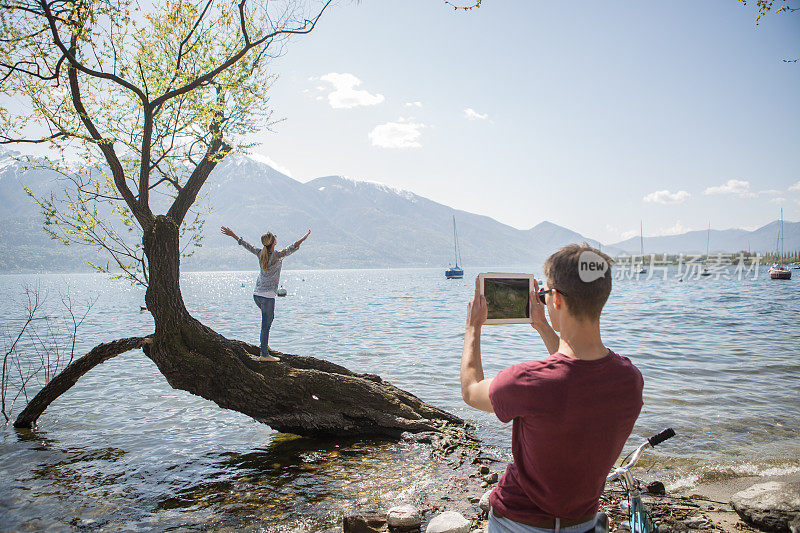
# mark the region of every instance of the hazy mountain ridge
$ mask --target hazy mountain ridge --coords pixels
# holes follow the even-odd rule
[[[271,231],[278,236],[279,247],[288,245],[310,228],[313,234],[301,251],[286,261],[286,268],[379,268],[409,266],[445,267],[453,263],[452,216],[456,217],[464,266],[509,265],[538,265],[553,251],[566,243],[587,241],[596,246],[600,243],[545,220],[529,230],[519,230],[486,216],[461,211],[409,192],[373,182],[359,181],[340,176],[325,176],[303,183],[281,173],[262,162],[246,156],[233,155],[221,162],[210,176],[196,208],[206,210],[203,246],[182,262],[184,270],[256,269],[256,258],[218,232],[221,225],[228,226],[257,247],[261,233]],[[40,195],[65,186],[57,172],[40,169],[24,169],[21,163],[9,159],[7,151],[0,154],[0,270],[86,270],[86,259],[98,256],[87,247],[62,245],[49,239],[42,229],[42,214],[22,189],[26,185]],[[774,249],[773,223],[753,232],[742,230],[711,231],[711,251],[739,251],[743,239],[751,238],[753,251]],[[674,236],[645,238],[645,252],[704,251],[706,231]],[[639,237],[601,248],[612,255],[639,252]],[[785,223],[787,249],[800,246],[800,223]]]
[[[775,253],[780,225],[780,221],[774,221],[752,231],[740,229],[714,230],[696,230],[677,235],[644,237],[644,254],[656,253],[681,254],[705,254],[707,247],[711,254],[747,251],[754,253]],[[800,250],[800,222],[791,222],[783,221],[784,237],[784,252]],[[629,254],[640,254],[640,240],[638,236],[610,245]]]

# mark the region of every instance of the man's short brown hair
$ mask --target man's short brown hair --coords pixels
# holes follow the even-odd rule
[[[613,261],[609,256],[590,246],[586,243],[581,244],[572,244],[565,246],[550,256],[546,261],[543,268],[548,284],[548,288],[554,288],[562,292],[570,314],[576,318],[583,319],[598,320],[611,291],[612,283],[611,265]],[[608,266],[604,274],[600,277],[589,282],[582,281],[581,273],[581,255],[585,252],[592,252],[607,262]]]

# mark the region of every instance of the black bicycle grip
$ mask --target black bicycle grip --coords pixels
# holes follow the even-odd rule
[[[672,428],[668,428],[648,439],[649,444],[654,447],[668,439],[675,436],[675,432]]]

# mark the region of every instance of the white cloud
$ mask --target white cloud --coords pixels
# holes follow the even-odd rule
[[[741,197],[755,197],[756,195],[750,191],[750,183],[746,181],[731,179],[724,184],[719,186],[715,186],[706,188],[705,193],[706,195],[729,194],[737,195]]]
[[[328,94],[328,101],[332,108],[340,108],[347,109],[360,106],[370,106],[382,103],[385,99],[383,95],[379,94],[373,94],[365,90],[355,88],[361,85],[361,80],[349,73],[329,73],[320,77],[320,80],[324,81],[332,85],[334,90]]]
[[[661,235],[675,235],[684,233],[689,230],[678,220],[672,227],[665,228],[661,230]]]
[[[465,108],[464,113],[465,117],[470,120],[484,120],[488,118],[488,114],[481,114],[477,112],[471,108]]]
[[[369,138],[374,146],[385,148],[419,148],[423,145],[418,141],[421,136],[421,129],[427,126],[421,123],[403,122],[390,122],[376,126],[369,134]]]
[[[783,203],[787,201],[786,198],[782,197],[778,197],[770,200],[773,203],[779,204]]]
[[[649,202],[665,204],[681,203],[691,198],[691,194],[684,190],[681,190],[674,193],[667,190],[661,190],[650,193],[643,197],[643,202]]]
[[[782,191],[774,189],[768,189],[770,190],[765,190],[759,191],[758,195],[765,195],[774,196],[778,195],[782,193]]]
[[[257,153],[253,153],[248,156],[254,160],[266,164],[275,170],[287,176],[292,177],[292,173],[288,168],[277,163],[272,159],[268,156],[261,154]]]
[[[639,231],[637,230],[629,230],[631,231],[626,231],[621,233],[621,238],[622,240],[626,240],[634,237],[639,235]]]
[[[407,102],[403,105],[406,107],[415,107],[420,108],[422,107],[422,103],[418,101],[413,101],[415,102]]]
[[[800,179],[799,181],[792,185],[788,188],[789,191],[793,191],[800,192]]]

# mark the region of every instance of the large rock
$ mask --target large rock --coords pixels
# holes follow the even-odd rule
[[[433,518],[429,523],[426,529],[426,533],[469,533],[470,529],[470,522],[459,513],[455,511],[447,511]]]
[[[491,506],[490,501],[490,497],[493,490],[487,490],[481,497],[478,506],[482,511],[489,512]]]
[[[416,528],[418,529],[421,523],[421,516],[418,510],[414,507],[410,505],[401,505],[389,509],[387,513],[387,522],[390,528],[400,528],[405,529]]]
[[[800,519],[800,482],[783,482],[773,481],[754,485],[747,489],[732,495],[730,503],[744,521],[762,530],[785,533],[790,531],[790,524],[796,524]]]

